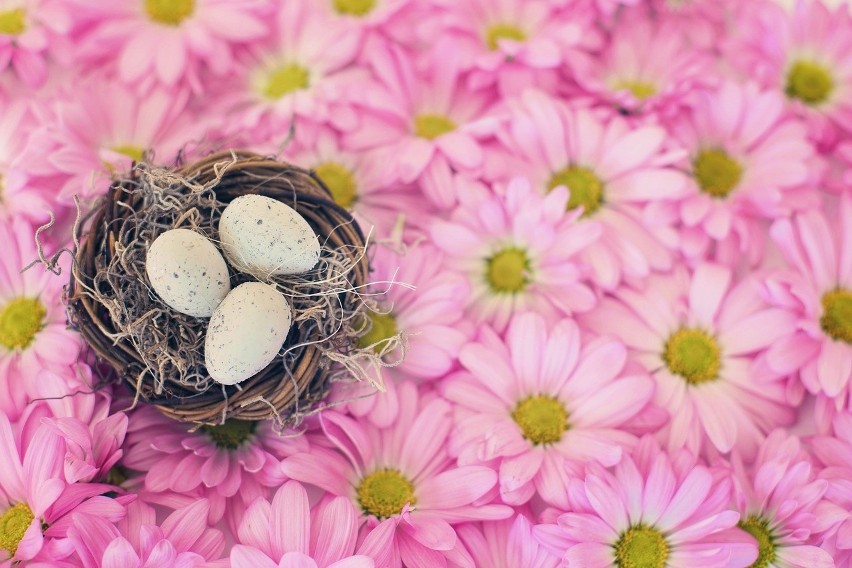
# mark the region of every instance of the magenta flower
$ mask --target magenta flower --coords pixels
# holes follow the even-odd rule
[[[570,320],[563,320],[551,328],[538,314],[522,314],[512,319],[503,341],[488,328],[481,329],[479,341],[463,348],[459,359],[468,372],[455,374],[442,385],[445,396],[456,404],[456,428],[451,439],[450,451],[459,456],[459,464],[488,463],[498,471],[501,497],[506,503],[517,505],[526,502],[536,494],[549,503],[566,509],[567,481],[573,470],[567,462],[597,461],[607,466],[618,464],[624,447],[631,447],[636,439],[622,428],[640,413],[653,396],[655,383],[645,374],[625,372],[627,352],[622,342],[604,338],[581,341],[579,328]]]
[[[533,536],[533,526],[524,514],[518,514],[515,518],[476,524],[468,523],[457,528],[457,532],[473,558],[475,566],[494,568],[514,568],[521,566],[528,568],[557,568],[561,560],[538,543]]]

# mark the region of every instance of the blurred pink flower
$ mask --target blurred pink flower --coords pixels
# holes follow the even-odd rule
[[[824,535],[822,548],[830,552],[838,567],[852,564],[852,489],[852,413],[839,413],[834,418],[830,434],[815,437],[810,440],[809,447],[822,469],[818,471],[818,478],[827,482],[825,498],[831,506],[818,511],[821,528],[829,531]]]
[[[0,71],[5,71],[10,66],[23,84],[30,88],[38,88],[44,84],[48,75],[48,55],[52,42],[55,43],[58,37],[66,35],[71,30],[72,22],[67,5],[60,1],[52,0],[5,0],[0,7]]]
[[[502,341],[490,328],[482,328],[478,342],[466,345],[460,353],[461,363],[467,371],[453,375],[441,387],[444,395],[456,404],[455,415],[456,426],[449,448],[461,464],[484,463],[498,470],[501,497],[506,503],[517,505],[527,502],[536,494],[550,504],[567,508],[567,479],[575,472],[566,462],[597,461],[607,466],[617,464],[625,447],[628,451],[636,439],[621,428],[640,413],[654,395],[654,382],[644,373],[633,374],[624,370],[628,352],[620,341],[603,338],[581,341],[580,330],[574,322],[566,319],[549,327],[542,316],[530,313],[514,316]]]
[[[476,566],[492,568],[516,568],[520,566],[527,568],[557,568],[560,564],[560,559],[541,546],[533,537],[533,526],[526,516],[519,513],[516,517],[499,521],[480,523],[467,523],[456,528],[458,534],[470,553]]]

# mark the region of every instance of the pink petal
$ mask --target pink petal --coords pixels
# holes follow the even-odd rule
[[[104,552],[102,564],[102,568],[134,568],[141,565],[140,559],[129,542],[124,537],[119,537],[111,543]]]
[[[278,568],[278,564],[262,552],[254,548],[238,544],[231,549],[230,560],[232,568]]]
[[[695,467],[685,478],[660,518],[659,527],[665,530],[673,530],[694,513],[703,503],[704,499],[710,490],[712,482],[712,475],[704,467]]]
[[[327,504],[318,516],[314,529],[316,535],[313,547],[315,559],[320,566],[328,565],[353,553],[355,548],[359,521],[358,516],[350,500],[344,497],[337,497]]]
[[[823,343],[821,352],[817,360],[817,371],[820,384],[828,396],[835,397],[848,385],[852,376],[852,348],[847,344],[837,341],[827,339]]]
[[[472,169],[478,167],[483,161],[483,151],[470,135],[457,131],[453,131],[436,138],[435,143],[449,159],[465,168]]]
[[[696,317],[698,323],[704,326],[710,326],[714,321],[723,297],[726,293],[730,284],[732,275],[730,269],[716,264],[702,263],[695,269],[689,291],[689,305]]]
[[[273,500],[270,533],[271,543],[275,554],[282,555],[286,552],[298,552],[307,554],[310,525],[310,513],[307,492],[297,481],[287,481],[276,493]]]
[[[210,507],[208,499],[200,499],[192,504],[177,510],[167,517],[161,526],[164,534],[172,543],[178,551],[186,551],[191,549],[193,545],[207,528],[207,517]]]

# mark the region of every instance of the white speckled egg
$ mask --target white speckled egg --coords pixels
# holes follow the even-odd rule
[[[160,234],[149,247],[146,259],[146,271],[151,284],[155,291],[166,304],[177,311],[195,317],[210,317],[231,290],[227,264],[215,245],[203,235],[188,229],[173,229]]]
[[[306,272],[315,266],[319,258],[320,246],[318,238],[306,220],[296,211],[280,201],[261,195],[244,195],[233,200],[225,209],[219,221],[219,237],[226,256],[234,268],[262,278],[272,275],[296,274]]]
[[[236,384],[258,373],[272,361],[282,347],[291,325],[291,309],[285,297],[272,286],[257,282],[246,282],[234,288],[223,301],[210,319],[205,340],[205,361],[208,374],[217,382],[227,385]]]

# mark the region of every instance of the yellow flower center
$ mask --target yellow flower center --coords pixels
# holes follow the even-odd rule
[[[397,323],[395,317],[392,313],[382,313],[370,312],[368,316],[370,323],[370,328],[368,332],[359,338],[357,343],[360,348],[364,349],[373,346],[374,350],[381,351],[387,343],[385,341],[395,336],[398,332]]]
[[[776,559],[776,550],[775,539],[770,529],[766,520],[756,515],[751,515],[747,519],[739,521],[738,526],[756,539],[758,546],[758,556],[756,560],[749,568],[768,568]]]
[[[20,8],[17,8],[0,12],[0,34],[9,35],[20,35],[26,30],[26,13],[24,9]]]
[[[308,69],[300,65],[293,63],[289,63],[273,69],[268,75],[262,90],[263,95],[268,99],[273,100],[277,100],[290,93],[308,88],[310,84],[310,77]]]
[[[710,195],[717,198],[725,198],[735,189],[741,179],[743,171],[741,165],[727,154],[723,149],[708,149],[700,152],[693,161],[693,174],[701,190]]]
[[[446,116],[435,114],[421,114],[415,117],[414,124],[414,130],[416,135],[427,140],[433,140],[440,136],[456,129],[456,124]]]
[[[112,151],[128,157],[137,162],[141,162],[144,157],[145,151],[143,148],[135,145],[119,145],[111,148]]]
[[[833,339],[839,341],[852,344],[852,291],[845,289],[836,289],[823,295],[822,300],[823,312],[820,321],[821,326],[824,332]]]
[[[548,183],[548,189],[553,190],[556,186],[564,185],[569,189],[570,195],[567,209],[571,210],[580,206],[584,207],[583,217],[590,216],[600,208],[603,202],[603,181],[591,170],[581,166],[570,166],[554,173]]]
[[[213,441],[218,448],[229,450],[234,450],[240,447],[249,439],[256,429],[257,422],[232,419],[227,419],[223,424],[214,426],[202,426],[200,430],[206,433]]]
[[[0,516],[0,549],[5,549],[12,556],[14,556],[18,547],[34,517],[31,509],[26,504],[20,503],[13,506]]]
[[[375,7],[375,0],[333,0],[334,9],[339,13],[348,15],[361,16],[368,14]]]
[[[343,208],[349,209],[353,206],[357,199],[357,184],[353,172],[343,165],[335,162],[324,162],[314,167],[314,172],[326,186],[330,191],[335,202]]]
[[[529,282],[530,262],[525,250],[513,247],[507,247],[486,260],[486,280],[491,289],[496,293],[514,294],[523,291]]]
[[[663,534],[657,529],[639,524],[633,526],[623,533],[614,546],[614,552],[616,559],[615,565],[619,568],[665,568],[670,552],[670,547]]]
[[[682,377],[689,384],[696,385],[717,379],[721,364],[721,356],[720,349],[715,339],[703,330],[692,328],[682,328],[670,336],[665,345],[662,357],[669,370],[674,374]]]
[[[818,105],[828,99],[834,88],[834,80],[828,69],[816,62],[799,60],[793,63],[787,74],[785,91],[787,96],[798,99],[809,105]]]
[[[195,7],[195,0],[145,0],[145,10],[150,18],[154,21],[161,24],[172,26],[177,26],[193,14]]]
[[[36,298],[17,298],[6,304],[0,312],[0,344],[10,350],[23,350],[30,346],[36,335],[43,327],[43,321],[47,312],[45,306]]]
[[[627,90],[638,100],[642,101],[653,96],[657,93],[657,88],[651,83],[639,80],[622,80],[613,85],[614,90]]]
[[[546,395],[537,395],[528,397],[520,401],[512,412],[511,416],[521,429],[523,437],[535,445],[552,444],[561,440],[564,433],[568,428],[568,413],[562,403],[554,397]]]
[[[485,36],[485,42],[489,49],[493,51],[499,49],[499,40],[506,39],[522,42],[527,39],[526,33],[518,27],[512,24],[502,23],[498,23],[487,28]]]
[[[364,477],[357,488],[357,501],[366,515],[373,515],[380,519],[387,518],[401,513],[404,507],[408,504],[415,505],[416,501],[413,484],[401,473],[397,470],[391,469],[379,469]]]

